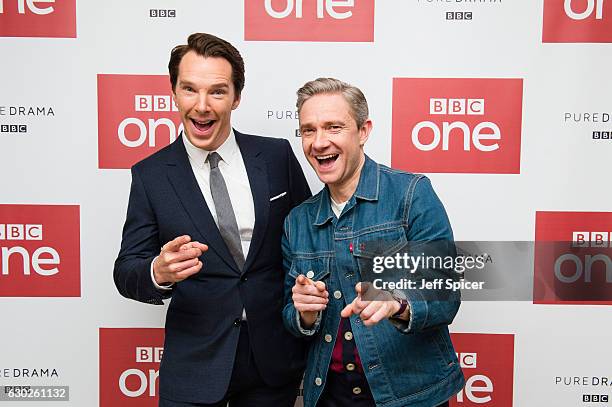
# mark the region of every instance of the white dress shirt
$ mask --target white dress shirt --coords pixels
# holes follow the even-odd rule
[[[221,157],[218,167],[225,181],[232,206],[236,219],[240,235],[243,253],[246,260],[250,246],[255,220],[255,213],[253,199],[245,164],[232,129],[228,138],[216,151]],[[214,220],[218,228],[218,220],[215,206],[210,189],[210,165],[206,160],[210,151],[195,147],[184,134],[182,139],[186,149],[191,167],[197,182]],[[153,262],[151,268],[152,279],[156,288],[163,290],[169,290],[172,286],[161,286],[156,283],[153,274]]]

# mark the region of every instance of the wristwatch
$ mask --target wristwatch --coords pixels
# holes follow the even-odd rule
[[[399,302],[400,306],[399,310],[394,314],[389,318],[399,318],[404,312],[409,305],[407,299],[405,295],[402,291],[398,290],[392,290],[391,294],[394,299]]]

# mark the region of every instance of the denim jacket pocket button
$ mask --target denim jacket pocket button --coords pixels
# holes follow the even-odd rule
[[[314,272],[311,270],[310,270],[306,273],[306,277],[310,279],[312,279],[314,276]]]

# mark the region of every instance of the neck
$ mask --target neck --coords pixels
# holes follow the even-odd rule
[[[363,153],[361,156],[360,162],[358,166],[350,178],[341,184],[337,185],[329,184],[328,186],[330,193],[332,199],[337,203],[342,203],[348,201],[353,194],[356,190],[359,182],[361,172],[363,168],[365,161],[365,156]]]

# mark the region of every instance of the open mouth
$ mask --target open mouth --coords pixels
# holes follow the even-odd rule
[[[196,129],[200,131],[204,132],[208,130],[213,126],[216,121],[214,120],[209,120],[199,121],[192,119],[191,120],[191,121]]]
[[[325,168],[332,166],[339,156],[339,154],[329,154],[327,155],[323,155],[317,156],[315,157],[320,167]]]

